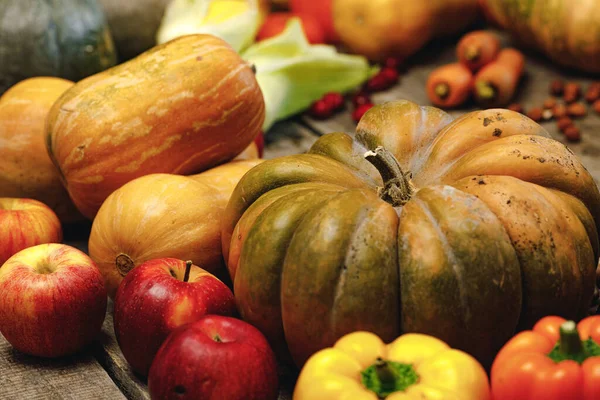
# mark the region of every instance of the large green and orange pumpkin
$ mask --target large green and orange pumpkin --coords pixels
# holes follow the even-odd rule
[[[47,118],[47,148],[52,160],[59,170],[70,196],[82,214],[92,220],[102,203],[112,192],[135,178],[152,173],[190,174],[199,172],[232,159],[246,148],[260,132],[264,118],[264,100],[251,67],[223,40],[210,35],[199,34],[183,36],[153,48],[131,60],[80,81],[67,91],[54,104]]]
[[[399,100],[372,108],[358,123],[355,139],[344,133],[324,134],[307,153],[265,161],[248,172],[237,185],[225,211],[222,228],[223,250],[242,317],[263,331],[280,354],[290,356],[301,366],[312,353],[331,345],[344,334],[358,330],[372,331],[388,342],[403,332],[420,332],[437,336],[452,346],[470,352],[487,366],[501,346],[519,329],[530,327],[542,316],[552,314],[579,320],[588,313],[595,286],[595,270],[598,257],[598,224],[600,216],[600,193],[590,174],[572,152],[526,116],[508,110],[494,109],[472,112],[454,120],[442,110]]]

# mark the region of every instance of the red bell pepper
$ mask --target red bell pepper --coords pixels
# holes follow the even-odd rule
[[[492,366],[491,375],[491,384],[493,399],[500,400],[600,400],[600,316],[587,317],[578,324],[555,316],[549,316],[538,321],[532,330],[521,332],[512,338],[499,352]]]

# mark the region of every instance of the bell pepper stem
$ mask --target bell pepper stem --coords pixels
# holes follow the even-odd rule
[[[575,321],[566,321],[560,326],[559,330],[560,338],[559,351],[565,355],[575,356],[585,354],[585,350],[583,346],[582,341],[579,335]]]
[[[381,146],[379,146],[373,151],[369,150],[363,156],[376,167],[383,179],[384,187],[379,189],[379,194],[382,199],[395,207],[404,205],[409,201],[413,194],[415,189],[410,180],[411,173],[404,173],[395,157],[391,153]]]
[[[377,373],[378,378],[381,383],[382,387],[389,390],[394,388],[396,380],[396,375],[394,371],[390,366],[389,363],[381,358],[377,358],[375,365],[376,375]]]
[[[192,262],[193,261],[190,260],[186,261],[186,267],[184,275],[183,282],[188,282],[190,275],[191,270]]]

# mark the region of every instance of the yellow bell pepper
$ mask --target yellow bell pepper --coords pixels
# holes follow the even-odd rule
[[[297,382],[292,400],[418,400],[487,400],[491,399],[487,374],[479,362],[467,353],[451,348],[444,342],[431,336],[420,334],[406,334],[387,345],[375,334],[359,331],[347,335],[338,340],[333,347],[321,350],[310,357],[302,369]]]

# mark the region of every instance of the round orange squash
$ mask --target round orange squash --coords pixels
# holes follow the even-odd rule
[[[214,36],[200,34],[180,37],[158,46],[127,62],[78,82],[55,103],[48,117],[47,145],[49,153],[64,178],[69,194],[82,214],[90,219],[94,217],[103,201],[115,190],[135,178],[152,173],[189,174],[199,172],[232,159],[249,145],[260,132],[264,118],[264,103],[261,92],[251,67],[224,41]]]
[[[373,60],[382,60],[388,57],[394,57],[405,58],[411,56],[424,46],[430,40],[459,32],[475,20],[477,16],[477,0],[437,0],[417,1],[395,0],[332,0],[332,17],[335,30],[344,46],[354,52],[365,56]]]
[[[45,144],[45,124],[47,115],[54,102],[67,90],[75,84],[71,81],[52,77],[37,77],[24,80],[13,86],[0,97],[0,146],[1,150],[0,165],[0,197],[32,198],[44,203],[53,209],[62,222],[71,222],[84,219],[73,204],[61,182],[59,174],[48,155]]]
[[[151,174],[132,180],[111,194],[102,205],[93,222],[88,245],[90,257],[95,261],[103,275],[109,295],[113,298],[123,277],[132,269],[147,260],[168,257],[193,261],[197,265],[210,272],[219,275],[223,267],[220,238],[220,226],[222,214],[231,193],[242,175],[262,161],[257,159],[232,162],[190,177],[170,174]]]
[[[358,123],[355,139],[344,133],[330,133],[317,140],[308,153],[267,160],[246,173],[233,192],[223,217],[222,244],[241,317],[260,328],[282,356],[289,354],[300,367],[312,353],[329,346],[346,333],[361,330],[372,331],[388,342],[403,332],[418,332],[433,335],[471,354],[488,367],[497,351],[519,329],[531,327],[541,316],[551,314],[579,320],[589,312],[595,285],[600,215],[600,193],[591,175],[567,147],[551,138],[543,128],[522,114],[502,109],[476,111],[453,120],[445,111],[397,100],[374,107]]]

